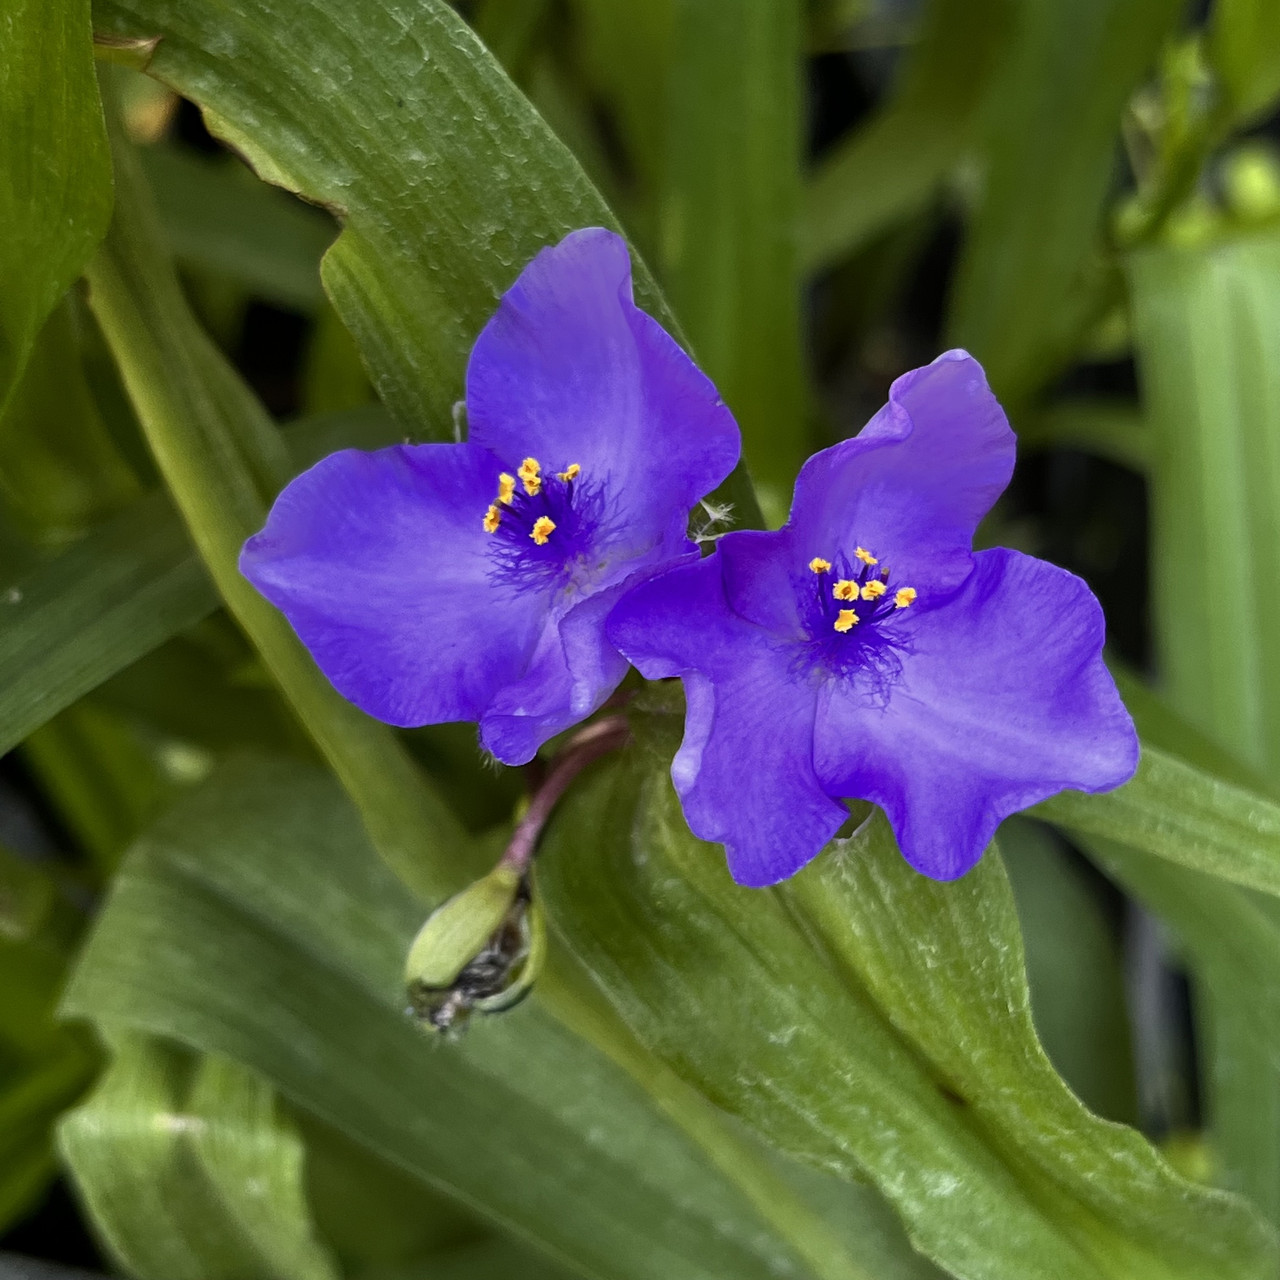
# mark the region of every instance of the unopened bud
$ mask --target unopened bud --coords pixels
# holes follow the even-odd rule
[[[545,947],[545,926],[540,905],[535,901],[529,875],[501,865],[438,907],[428,918],[412,944],[406,961],[405,980],[412,1013],[440,1031],[465,1024],[473,1011],[491,1013],[510,1008],[528,993],[541,965]]]

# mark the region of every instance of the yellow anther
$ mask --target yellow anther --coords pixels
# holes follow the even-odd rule
[[[838,613],[837,617],[833,624],[834,629],[838,632],[843,633],[850,631],[859,621],[856,611],[852,609],[841,609]]]
[[[917,599],[917,593],[914,588],[907,587],[899,589],[896,593],[894,600],[895,604],[895,608],[901,609],[906,608]]]
[[[498,505],[494,504],[489,506],[483,520],[483,526],[486,533],[492,533],[496,531],[500,523],[500,511]]]
[[[830,571],[831,567],[831,563],[827,560],[820,557],[815,557],[809,562],[808,567],[810,571],[816,574],[821,574]]]
[[[855,600],[858,596],[858,586],[856,582],[846,579],[841,579],[833,585],[833,594],[836,599],[846,601]]]
[[[867,565],[875,565],[879,563],[878,559],[868,551],[859,545],[854,552],[855,557]]]
[[[872,579],[863,586],[861,592],[862,598],[869,601],[874,600],[884,595],[887,589],[885,584],[882,580],[876,579]]]
[[[563,481],[571,481],[577,478],[581,471],[581,466],[577,463],[571,463],[563,472],[557,473],[558,478]]]
[[[527,494],[534,496],[538,494],[542,485],[539,462],[534,457],[526,457],[519,468],[518,473]]]
[[[550,535],[556,528],[556,524],[549,517],[541,516],[535,521],[530,535],[537,545],[545,545],[549,539]]]
[[[514,496],[516,480],[514,476],[504,472],[499,474],[499,489],[497,501],[505,505],[510,505]]]

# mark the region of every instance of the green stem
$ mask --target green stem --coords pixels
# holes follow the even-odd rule
[[[116,212],[103,247],[87,272],[91,304],[114,357],[162,476],[225,603],[257,649],[270,672],[359,809],[373,841],[386,861],[405,882],[429,899],[440,899],[457,886],[459,857],[470,842],[458,819],[431,787],[391,731],[367,717],[335,693],[283,618],[241,575],[236,564],[243,541],[262,527],[270,500],[290,474],[283,443],[262,406],[201,329],[183,298],[136,155],[111,112],[116,186]]]

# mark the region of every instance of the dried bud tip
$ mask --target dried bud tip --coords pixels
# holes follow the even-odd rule
[[[541,965],[545,944],[545,928],[540,905],[535,902],[529,877],[502,865],[443,903],[428,918],[412,944],[406,961],[405,980],[412,1013],[441,1032],[464,1025],[473,1010],[488,1013],[510,1008],[527,994]]]

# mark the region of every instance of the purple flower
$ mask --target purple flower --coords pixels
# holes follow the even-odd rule
[[[788,524],[776,532],[737,532],[722,537],[713,556],[674,569],[626,594],[609,620],[609,636],[647,678],[682,676],[687,700],[685,735],[671,772],[693,832],[726,845],[731,874],[743,885],[762,886],[787,878],[817,854],[849,815],[842,799],[868,799],[884,809],[908,862],[936,880],[958,877],[975,864],[1003,818],[1062,789],[1107,790],[1129,779],[1137,764],[1136,732],[1101,659],[1105,625],[1098,604],[1082,581],[1057,567],[1007,549],[972,552],[972,533],[1012,476],[1015,439],[975,360],[955,350],[895,381],[888,403],[856,437],[813,456],[800,471]]]
[[[604,636],[604,619],[627,585],[695,551],[686,536],[689,509],[727,476],[739,457],[739,431],[712,385],[660,325],[634,305],[626,243],[606,229],[579,230],[536,256],[503,299],[473,348],[466,377],[467,443],[398,446],[371,453],[348,450],[331,455],[292,482],[278,497],[263,531],[248,541],[241,556],[241,571],[288,619],[324,673],[344,696],[378,719],[404,726],[459,720],[478,721],[483,745],[504,763],[525,763],[547,739],[596,710],[626,672],[626,663]]]

